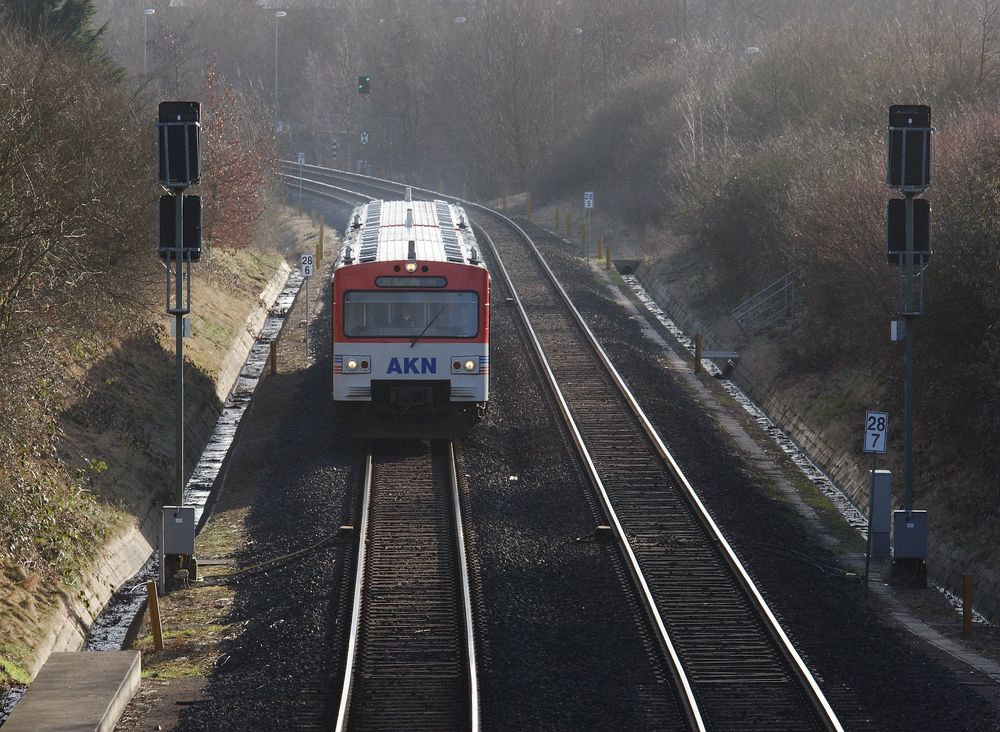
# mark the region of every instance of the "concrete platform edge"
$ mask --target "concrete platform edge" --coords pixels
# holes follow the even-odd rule
[[[137,650],[111,652],[63,652],[51,654],[49,660],[38,675],[37,683],[33,684],[4,725],[4,729],[13,732],[79,731],[112,732],[125,708],[141,686],[141,655]]]

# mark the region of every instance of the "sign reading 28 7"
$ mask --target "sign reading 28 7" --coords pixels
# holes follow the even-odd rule
[[[868,411],[865,417],[864,444],[864,452],[873,453],[885,453],[888,434],[888,413],[882,412],[874,412]]]

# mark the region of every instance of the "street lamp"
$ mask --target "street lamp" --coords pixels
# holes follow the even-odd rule
[[[274,98],[275,114],[277,117],[278,97],[278,19],[286,17],[287,13],[281,10],[275,11],[274,44]]]
[[[580,26],[573,29],[572,33],[578,37],[579,74],[580,96],[581,102],[583,102],[585,89],[584,78],[583,34],[584,32]]]
[[[154,8],[148,8],[144,10],[143,33],[144,37],[143,48],[144,59],[143,66],[143,74],[147,75],[148,59],[147,47],[148,33],[148,18],[156,12]]]

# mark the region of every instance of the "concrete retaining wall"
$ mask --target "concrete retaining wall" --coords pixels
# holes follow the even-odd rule
[[[223,361],[219,374],[216,379],[216,394],[220,402],[225,402],[237,380],[252,346],[265,321],[272,306],[284,287],[291,269],[283,260],[279,268],[258,297],[258,306],[251,312]]]
[[[853,448],[830,444],[824,437],[823,432],[804,421],[775,389],[771,394],[763,397],[747,392],[774,422],[780,426],[813,461],[823,469],[857,506],[867,507],[869,492],[867,468],[858,468]],[[928,530],[928,571],[931,580],[957,595],[962,595],[963,573],[973,574],[975,608],[995,622],[1000,618],[1000,571],[976,556],[975,552],[956,546],[945,533],[935,530],[934,512],[930,510]]]
[[[38,648],[28,672],[35,676],[52,652],[81,650],[93,620],[117,588],[142,567],[154,551],[160,513],[159,506],[151,505],[145,515],[112,539],[106,546],[103,554],[90,569],[75,594],[63,594],[60,598],[60,607],[52,618],[45,638]],[[283,262],[258,297],[258,304],[248,317],[240,334],[225,358],[216,383],[216,393],[220,401],[224,401],[235,384],[256,337],[277,297],[281,293],[290,271],[289,267]],[[189,431],[203,446],[211,434],[218,411],[207,408],[199,412],[198,418]]]

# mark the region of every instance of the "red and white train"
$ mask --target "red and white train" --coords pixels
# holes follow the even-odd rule
[[[452,437],[462,433],[484,415],[489,397],[489,352],[490,278],[463,208],[443,201],[414,201],[408,200],[373,200],[354,209],[334,271],[332,297],[333,396],[336,412],[348,420],[358,436]]]

